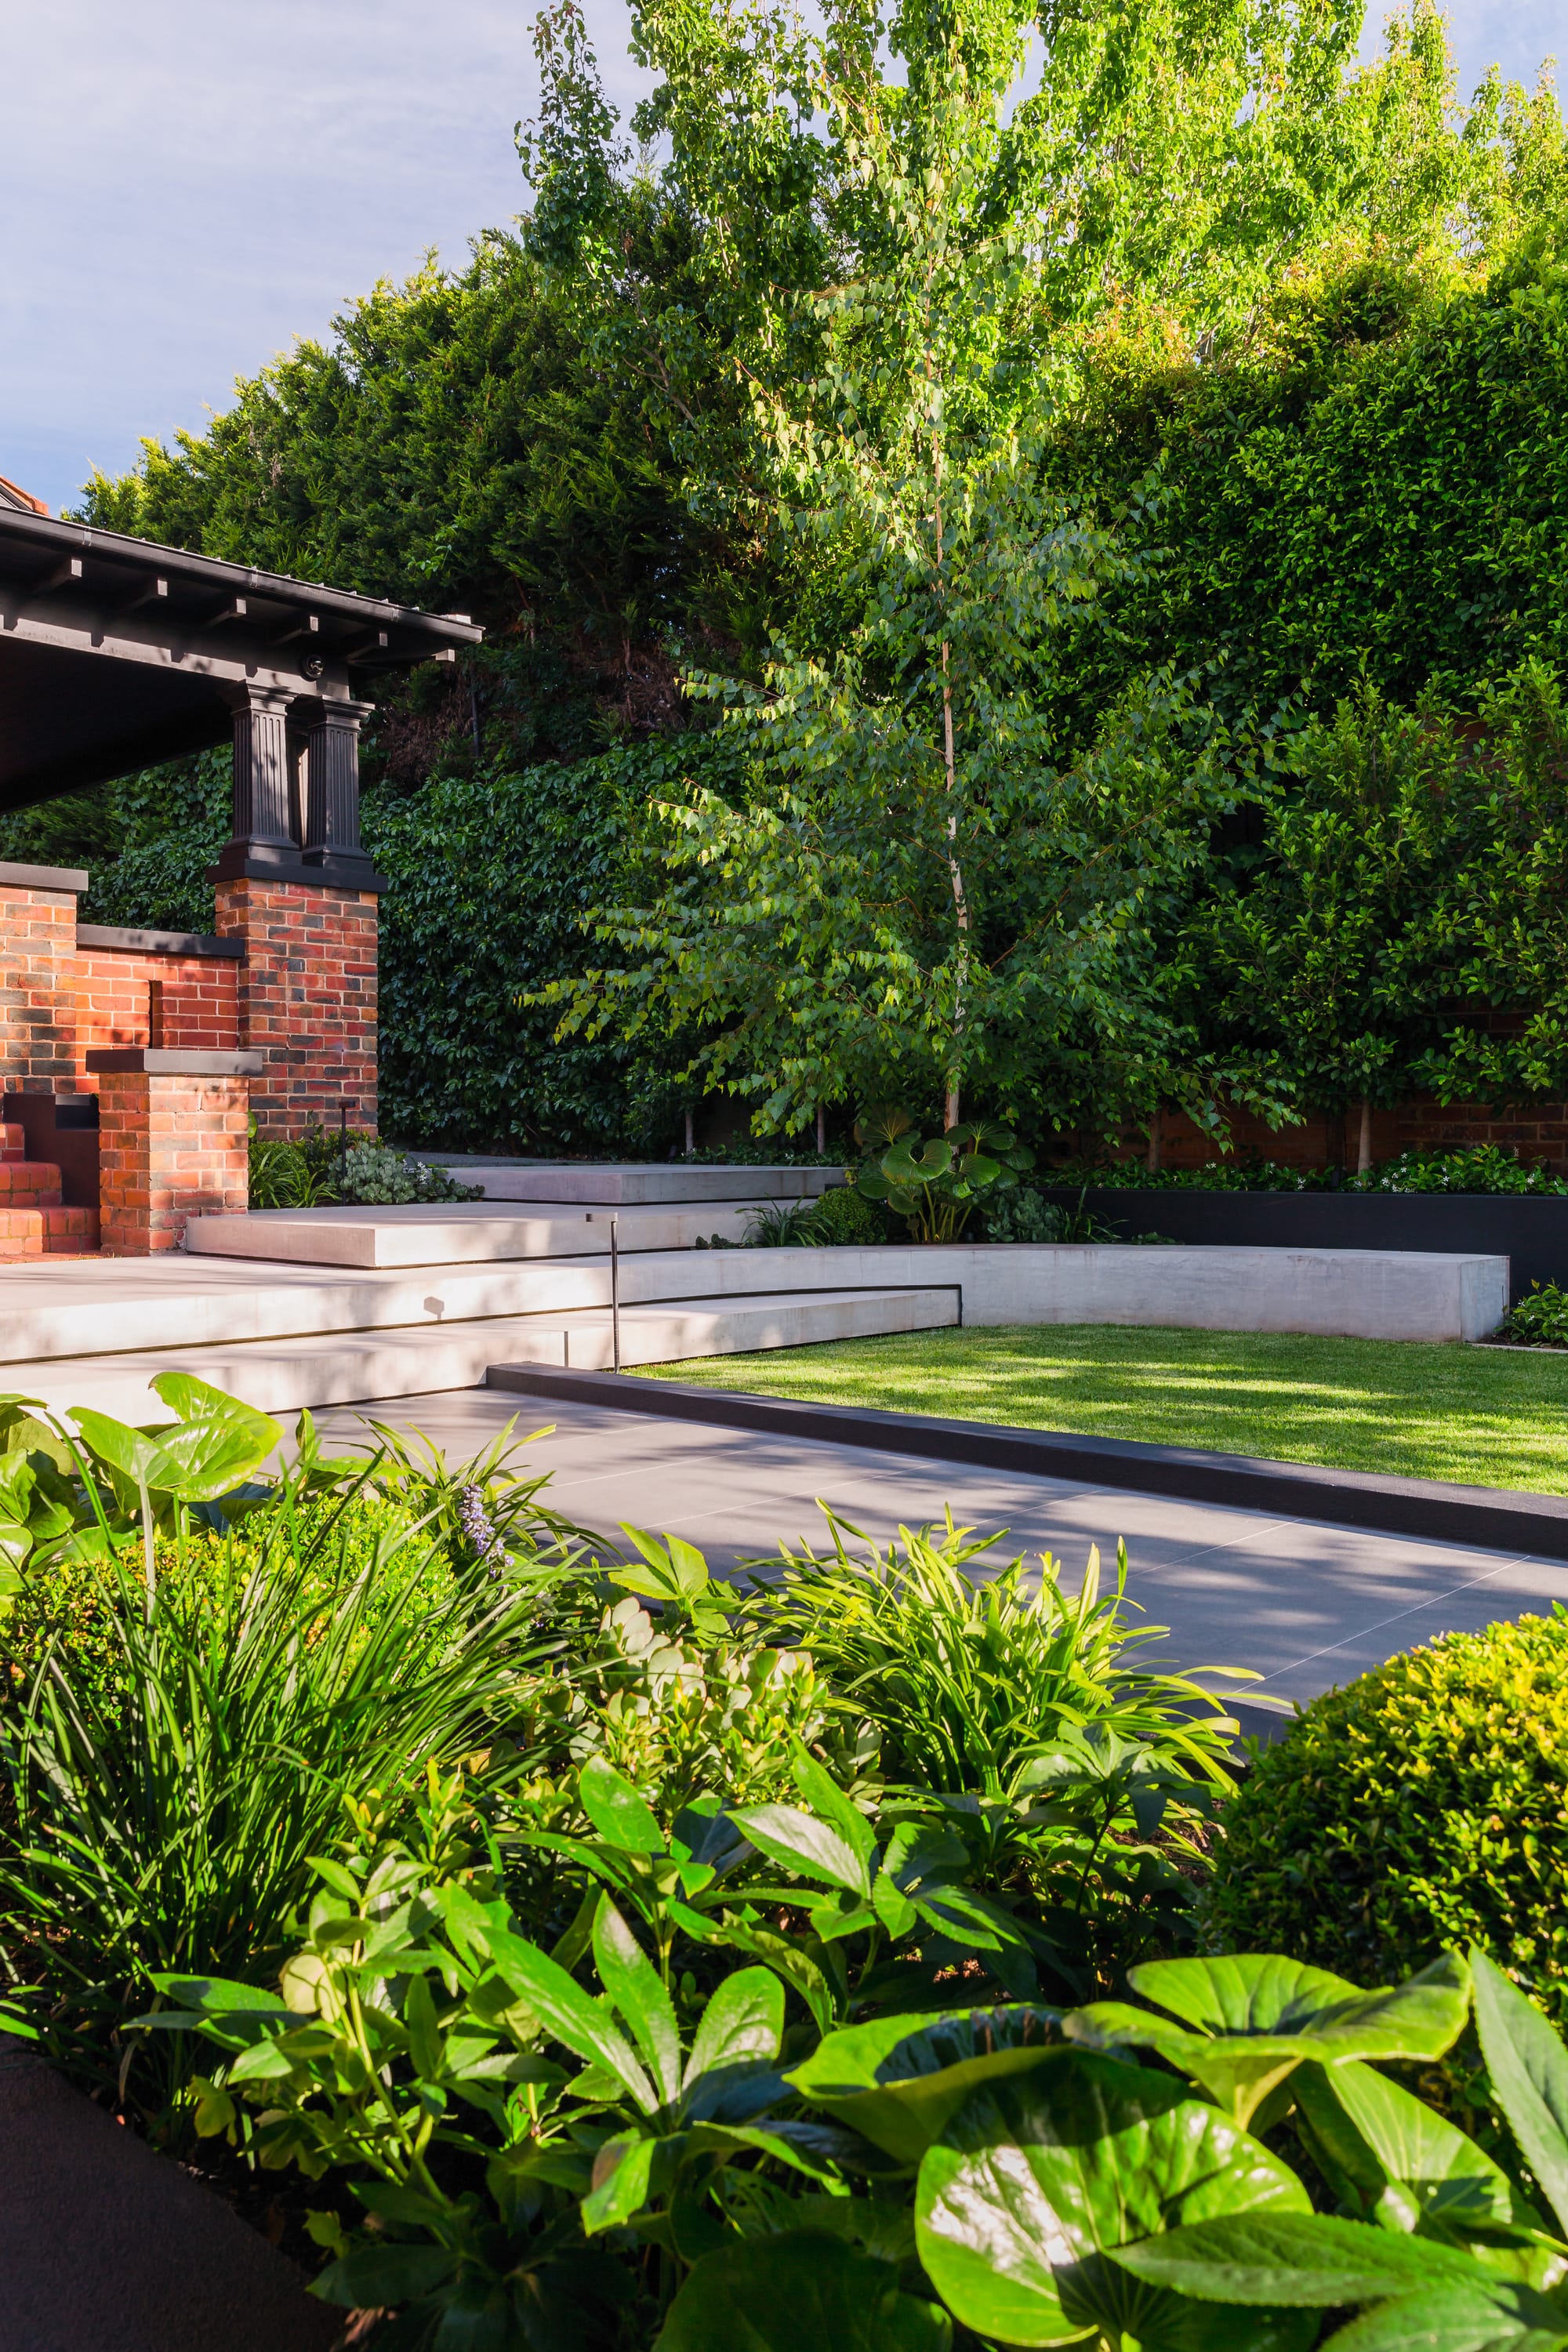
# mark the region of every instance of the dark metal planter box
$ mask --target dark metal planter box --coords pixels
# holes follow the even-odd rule
[[[1535,1282],[1568,1284],[1568,1196],[1378,1193],[1282,1193],[1163,1189],[1089,1188],[1085,1209],[1123,1235],[1152,1231],[1183,1244],[1473,1253],[1507,1255],[1510,1262],[1510,1301],[1517,1302]],[[1045,1196],[1071,1209],[1079,1202],[1077,1188],[1049,1187]]]

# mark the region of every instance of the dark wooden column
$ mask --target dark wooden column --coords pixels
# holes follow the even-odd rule
[[[298,871],[301,849],[292,831],[294,750],[290,738],[290,715],[296,698],[288,690],[248,684],[229,686],[226,690],[233,713],[233,832],[213,871],[213,878]]]
[[[359,819],[358,744],[361,724],[375,707],[368,702],[323,697],[306,719],[307,765],[305,862],[311,866],[363,857]]]

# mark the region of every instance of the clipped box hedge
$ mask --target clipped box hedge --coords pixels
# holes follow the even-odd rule
[[[1474,1938],[1562,2024],[1568,2020],[1568,1616],[1557,1612],[1439,1639],[1311,1702],[1282,1741],[1264,1750],[1227,1811],[1216,1874],[1204,1899],[1204,1926],[1212,1948],[1278,1950],[1364,1981],[1387,1982]]]

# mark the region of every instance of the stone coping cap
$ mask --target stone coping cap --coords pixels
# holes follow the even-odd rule
[[[76,942],[81,947],[120,951],[243,960],[246,950],[242,935],[207,935],[78,923]]]
[[[89,1072],[103,1075],[129,1073],[176,1076],[259,1076],[265,1068],[265,1055],[258,1050],[236,1051],[188,1051],[146,1047],[89,1049],[85,1056]]]
[[[6,886],[54,890],[75,895],[85,893],[89,887],[89,876],[88,871],[0,861],[0,887]]]

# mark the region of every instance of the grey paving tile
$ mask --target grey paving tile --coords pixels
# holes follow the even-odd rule
[[[1568,1599],[1568,1565],[1092,1486],[763,1434],[471,1391],[388,1404],[384,1418],[423,1430],[457,1459],[481,1446],[517,1412],[520,1433],[552,1420],[556,1431],[530,1450],[563,1511],[610,1536],[620,1521],[688,1536],[722,1573],[744,1558],[774,1552],[781,1540],[826,1542],[816,1496],[879,1543],[900,1525],[939,1519],[949,1502],[960,1525],[1008,1533],[993,1556],[998,1565],[1016,1552],[1056,1554],[1068,1589],[1075,1591],[1091,1542],[1111,1569],[1119,1535],[1128,1541],[1130,1611],[1146,1625],[1170,1629],[1159,1653],[1171,1664],[1217,1664],[1253,1669],[1278,1696],[1301,1700],[1449,1627],[1477,1625]],[[352,1416],[325,1417],[341,1432]]]

